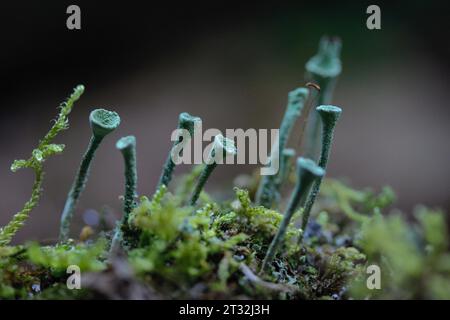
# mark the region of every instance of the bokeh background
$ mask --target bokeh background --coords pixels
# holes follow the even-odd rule
[[[96,157],[89,182],[79,204],[77,222],[84,210],[108,208],[118,218],[121,205],[119,198],[123,191],[123,166],[121,156],[114,148],[115,141],[123,135],[134,134],[138,141],[139,194],[149,194],[153,192],[170,145],[170,133],[175,128],[178,114],[183,111],[202,117],[204,128],[277,128],[284,111],[288,91],[304,84],[304,64],[316,51],[319,39],[323,34],[340,36],[343,41],[343,72],[336,89],[334,103],[345,110],[337,129],[328,175],[347,178],[353,186],[378,188],[384,185],[391,185],[399,195],[396,207],[409,212],[419,203],[442,208],[448,212],[450,208],[449,156],[450,112],[448,11],[444,8],[444,1],[403,1],[377,2],[382,11],[382,30],[371,31],[366,28],[366,9],[370,1],[311,1],[277,2],[253,1],[205,3],[192,1],[151,4],[129,1],[119,3],[96,1],[32,1],[16,3],[10,1],[2,3],[0,25],[0,107],[0,225],[6,224],[29,197],[33,176],[29,169],[13,173],[8,169],[14,159],[28,157],[38,140],[49,128],[57,107],[78,83],[86,85],[86,91],[70,116],[70,129],[59,136],[57,142],[66,144],[66,152],[47,161],[43,199],[15,240],[49,239],[57,237],[60,212],[89,138],[88,114],[95,106],[116,110],[122,117],[122,127],[105,140]],[[231,189],[233,175],[255,169],[243,166],[223,166],[217,169],[206,189],[215,191],[220,187]],[[78,3],[82,12],[82,31],[69,31],[66,27],[66,7]]]

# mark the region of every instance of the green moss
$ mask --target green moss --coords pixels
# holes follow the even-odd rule
[[[145,196],[130,216],[129,221],[130,227],[140,230],[140,239],[138,248],[132,249],[129,253],[131,263],[140,276],[150,279],[155,286],[164,279],[167,283],[187,288],[197,281],[205,280],[212,276],[219,283],[224,281],[223,266],[219,273],[217,263],[226,256],[230,256],[234,247],[245,239],[245,235],[241,234],[227,235],[215,227],[214,221],[218,213],[217,205],[212,202],[195,211],[192,207],[179,207],[175,204],[179,202],[175,196],[167,192],[166,188],[163,184],[150,202]]]
[[[246,244],[252,250],[254,255],[260,259],[264,258],[267,249],[272,239],[275,235],[282,220],[282,214],[274,210],[268,209],[262,206],[256,206],[252,205],[249,195],[247,190],[235,188],[236,196],[237,200],[231,203],[231,210],[220,215],[215,222],[218,227],[230,234],[245,233],[248,237]],[[300,230],[291,223],[288,227],[286,232],[285,243],[295,243],[294,239],[299,236]]]
[[[197,209],[181,205],[180,195],[170,193],[165,186],[160,187],[151,200],[143,196],[126,221],[137,239],[132,246],[127,247],[127,259],[135,272],[137,279],[145,285],[155,289],[165,298],[226,298],[247,296],[254,298],[310,299],[365,298],[448,298],[450,285],[447,279],[450,272],[450,258],[446,225],[443,213],[420,207],[415,212],[417,219],[412,226],[399,214],[384,216],[380,212],[389,201],[376,201],[386,197],[386,189],[378,194],[371,191],[356,191],[341,182],[327,179],[324,183],[324,194],[318,198],[318,210],[312,213],[312,225],[306,229],[303,250],[296,244],[301,230],[297,227],[301,217],[301,210],[295,214],[289,226],[279,254],[270,265],[269,271],[256,280],[242,272],[242,264],[256,272],[282,220],[282,215],[276,211],[253,205],[247,190],[235,188],[235,199],[221,203],[209,201]],[[95,293],[87,288],[75,292],[65,287],[67,265],[79,265],[83,272],[105,273],[110,268],[106,239],[100,238],[92,243],[72,242],[45,247],[35,243],[22,246],[2,247],[0,251],[0,298],[71,299],[95,298]],[[381,266],[383,290],[369,290],[365,287],[366,267],[372,263]],[[355,196],[342,207],[342,194],[334,192],[335,187]],[[365,217],[364,221],[355,220],[345,212],[348,206]],[[376,203],[375,213],[365,212]]]
[[[450,299],[450,256],[448,250],[447,223],[442,212],[432,210],[421,207],[416,212],[417,220],[413,227],[407,222],[405,217],[399,214],[394,214],[384,218],[378,211],[372,219],[364,224],[361,233],[361,237],[358,244],[367,256],[367,263],[380,265],[382,278],[382,290],[370,291],[366,289],[363,279],[354,283],[352,293],[357,297],[370,296],[376,298],[389,299],[393,298],[412,299]]]
[[[104,258],[106,246],[106,242],[103,238],[92,244],[58,244],[54,246],[41,246],[35,243],[28,246],[27,251],[28,260],[35,265],[43,267],[50,270],[51,273],[56,276],[60,276],[65,273],[68,266],[73,265],[77,265],[82,272],[99,271],[103,270],[105,267]]]
[[[15,160],[11,166],[11,171],[15,172],[20,169],[25,168],[31,168],[35,174],[35,180],[33,185],[30,199],[24,205],[23,209],[15,214],[10,222],[5,226],[0,229],[0,246],[5,246],[9,244],[13,237],[17,232],[25,223],[28,218],[31,211],[38,205],[42,191],[42,184],[44,176],[43,165],[46,159],[51,156],[62,152],[65,146],[62,144],[56,144],[52,143],[55,137],[61,132],[67,129],[69,125],[68,121],[68,117],[76,101],[80,98],[84,91],[84,85],[78,85],[69,97],[66,102],[62,103],[59,108],[59,114],[53,125],[44,137],[39,142],[37,147],[31,152],[31,156],[26,160]]]

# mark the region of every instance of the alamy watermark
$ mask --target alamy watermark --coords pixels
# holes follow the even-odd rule
[[[370,14],[367,19],[366,22],[366,27],[370,30],[380,30],[381,28],[381,10],[379,6],[377,5],[369,5],[366,10],[366,14]]]
[[[76,289],[78,290],[81,289],[81,270],[79,266],[77,265],[69,265],[66,270],[66,273],[71,275],[67,278],[66,284],[67,288],[71,290]]]
[[[188,130],[184,129],[175,129],[171,135],[171,141],[179,141],[171,151],[171,159],[176,165],[183,164],[200,164],[204,163],[209,164],[213,163],[222,164],[259,164],[263,166],[260,170],[261,175],[274,175],[278,173],[279,167],[279,129],[258,129],[250,128],[246,130],[242,129],[226,129],[224,137],[234,142],[236,149],[236,154],[225,153],[220,150],[221,145],[214,143],[214,138],[222,134],[221,130],[214,128],[207,129],[203,133],[201,120],[195,126],[192,137]],[[208,142],[205,148],[203,142]]]
[[[377,290],[381,289],[381,269],[378,265],[372,264],[367,267],[366,272],[369,275],[366,281],[366,287],[370,290],[372,290],[377,289]]]
[[[71,5],[67,7],[66,12],[69,15],[66,20],[66,27],[70,30],[80,30],[81,28],[81,10],[79,6],[77,5]]]
[[[377,5],[373,4],[368,6],[366,10],[366,14],[369,14],[366,21],[366,27],[370,30],[381,30],[381,8]],[[77,5],[69,5],[66,10],[66,14],[70,15],[66,18],[66,27],[70,30],[81,30],[81,8]]]

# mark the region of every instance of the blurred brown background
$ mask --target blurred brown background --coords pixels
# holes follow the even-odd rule
[[[201,4],[196,2],[145,5],[130,1],[119,5],[108,2],[60,1],[56,4],[30,2],[2,4],[0,32],[2,43],[0,70],[1,85],[0,138],[2,149],[0,157],[0,225],[6,224],[29,197],[33,176],[29,169],[13,173],[8,169],[14,159],[28,157],[38,140],[49,128],[57,107],[78,83],[86,85],[86,91],[70,116],[70,129],[59,136],[56,141],[67,144],[64,154],[50,159],[46,164],[43,200],[15,240],[54,238],[57,234],[60,213],[90,134],[87,118],[93,107],[103,107],[118,111],[122,119],[122,127],[104,141],[94,162],[90,179],[78,208],[78,215],[89,208],[99,210],[107,204],[119,217],[123,184],[121,154],[114,149],[115,140],[124,135],[134,134],[138,141],[139,193],[146,194],[153,192],[170,145],[170,133],[175,128],[178,114],[183,111],[202,117],[204,128],[277,128],[283,114],[288,91],[303,84],[304,64],[315,52],[321,34],[338,35],[343,39],[343,73],[337,86],[334,103],[345,109],[337,130],[328,175],[347,178],[357,187],[392,185],[398,195],[397,207],[410,212],[417,202],[450,210],[449,155],[449,73],[448,14],[441,1],[427,1],[420,5],[407,2],[379,3],[382,14],[382,30],[370,31],[365,27],[367,2],[342,2],[337,3],[299,1],[280,3],[259,2]],[[243,166],[218,168],[206,189],[213,190],[220,185],[230,189],[233,175],[253,169]],[[66,30],[66,7],[78,3],[82,12],[82,31]]]

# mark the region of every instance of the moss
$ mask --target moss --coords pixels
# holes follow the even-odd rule
[[[363,225],[360,238],[358,244],[367,256],[367,264],[378,264],[382,271],[382,290],[371,292],[365,286],[364,280],[356,281],[352,293],[357,297],[370,296],[376,298],[388,299],[392,298],[415,299],[450,299],[450,256],[448,250],[447,223],[442,212],[420,207],[416,211],[417,220],[411,226],[402,214],[394,214],[384,218],[378,211],[371,220]]]
[[[80,98],[84,91],[84,85],[78,85],[65,102],[60,105],[58,117],[48,132],[39,142],[37,147],[31,152],[31,156],[26,160],[15,160],[11,166],[11,171],[15,172],[20,169],[25,168],[31,168],[35,174],[35,180],[33,185],[30,199],[24,205],[23,209],[15,214],[10,222],[5,226],[0,229],[0,246],[4,246],[8,245],[16,233],[25,223],[28,218],[31,211],[38,205],[42,191],[42,184],[44,176],[43,165],[46,159],[53,155],[61,153],[64,149],[66,145],[51,143],[60,132],[68,129],[68,117],[76,101]]]
[[[151,202],[144,196],[130,216],[129,223],[131,227],[140,231],[140,240],[138,246],[129,252],[130,262],[140,276],[147,279],[151,279],[150,283],[156,286],[161,282],[179,286],[181,291],[191,286],[198,281],[203,281],[224,282],[223,264],[219,269],[218,264],[225,256],[230,257],[234,247],[245,239],[245,235],[241,234],[226,235],[218,228],[214,221],[218,213],[218,206],[214,203],[209,203],[197,210],[189,206],[179,207],[175,204],[179,202],[175,196],[169,193],[164,185],[157,192]],[[217,288],[217,284],[211,287]],[[162,291],[168,288],[162,287]],[[180,291],[175,294],[182,294]]]
[[[386,197],[386,189],[377,194],[372,191],[357,191],[340,181],[325,179],[324,192],[319,198],[317,211],[312,212],[312,220],[305,231],[303,249],[296,244],[300,231],[301,210],[297,212],[289,226],[280,252],[271,264],[268,272],[259,276],[244,274],[242,267],[257,271],[282,218],[279,212],[254,205],[247,190],[235,188],[235,199],[219,203],[208,201],[198,208],[181,205],[180,195],[170,193],[165,186],[160,187],[151,200],[143,196],[128,218],[129,228],[140,238],[127,248],[127,259],[138,281],[167,298],[227,298],[238,297],[291,299],[400,298],[449,298],[450,257],[445,217],[442,212],[420,207],[415,212],[416,219],[412,224],[399,214],[384,215],[380,213],[390,201],[374,201]],[[76,241],[48,246],[31,243],[22,246],[0,247],[0,297],[8,299],[16,298],[29,299],[79,299],[96,298],[95,292],[88,288],[81,290],[68,290],[65,286],[67,265],[78,264],[83,272],[106,273],[110,264],[107,247],[107,238],[87,242]],[[365,287],[366,267],[371,264],[381,265],[383,290],[369,290]],[[341,208],[342,201],[340,193],[330,192],[336,188],[360,195],[350,202],[351,209],[367,217],[363,222],[355,220],[346,213],[347,205]],[[375,203],[380,204],[370,213],[365,210]]]
[[[66,273],[67,267],[71,265],[78,265],[83,272],[100,271],[104,269],[105,267],[104,259],[106,246],[106,239],[98,239],[95,243],[89,244],[59,244],[52,246],[41,246],[35,243],[28,245],[27,252],[28,260],[35,265],[46,268],[55,276],[61,276]]]

